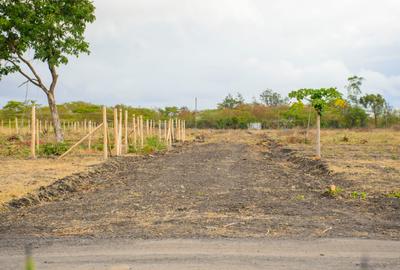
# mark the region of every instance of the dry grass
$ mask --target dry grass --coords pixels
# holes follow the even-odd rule
[[[74,173],[89,170],[90,166],[100,163],[103,160],[99,157],[72,156],[62,160],[50,159],[45,159],[29,160],[4,158],[0,160],[1,164],[0,171],[0,205],[14,198],[16,198],[39,188],[39,187],[48,185],[56,180]]]
[[[364,129],[362,130],[322,130],[321,138],[322,144],[322,153],[323,159],[327,161],[332,170],[345,176],[344,178],[354,182],[361,190],[372,193],[377,192],[387,193],[396,190],[400,190],[400,131],[392,129]],[[314,151],[315,131],[310,131],[307,142],[305,144],[305,132],[302,130],[267,130],[267,134],[273,138],[286,145],[301,152],[310,157],[314,157]]]

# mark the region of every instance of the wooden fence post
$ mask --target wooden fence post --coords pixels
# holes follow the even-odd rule
[[[118,135],[119,135],[118,140],[118,151],[119,155],[122,155],[122,125],[123,117],[122,108],[120,108],[119,111],[119,118]]]
[[[141,149],[143,149],[144,145],[144,133],[143,128],[144,130],[143,125],[143,117],[144,116],[140,115],[140,132],[141,142],[140,140],[141,144]]]
[[[162,139],[162,130],[161,127],[162,129],[162,124],[160,123],[162,123],[160,119],[158,122],[158,136],[160,143]]]
[[[114,108],[114,147],[116,156],[118,156],[118,139],[119,135],[118,134],[118,109],[116,108]]]
[[[88,139],[88,149],[91,150],[91,146],[92,136],[90,135]],[[88,125],[89,133],[91,133],[92,129],[92,124],[91,120],[89,120]]]
[[[39,152],[40,138],[40,126],[39,124],[40,122],[37,118],[36,123],[36,147]]]
[[[167,143],[167,120],[164,120],[164,138],[166,145]]]
[[[125,148],[125,153],[128,153],[129,149],[128,140],[128,110],[125,110],[125,119],[124,123],[125,131],[125,136],[124,140]]]
[[[147,118],[145,122],[146,126],[146,137],[149,137],[149,121]]]
[[[173,139],[174,139],[173,136],[173,129],[174,121],[171,117],[171,119],[169,119],[169,126],[168,130],[169,136],[168,134],[169,145],[170,149],[172,147]]]
[[[105,160],[108,158],[108,132],[107,127],[108,129],[107,119],[107,115],[106,106],[103,106],[103,156]]]
[[[175,141],[175,125],[174,127],[175,123],[175,120],[173,119],[171,119],[171,143]]]
[[[184,120],[183,123],[183,141],[186,141],[186,120]]]
[[[181,120],[179,119],[177,119],[177,130],[178,136],[177,136],[179,141],[183,140],[182,139],[181,126]]]
[[[133,137],[133,143],[132,141],[134,149],[136,150],[137,146],[137,137],[136,122],[136,117],[133,113],[132,117],[132,121]]]
[[[15,120],[15,124],[16,134],[19,134],[19,132],[18,119],[16,116]]]
[[[31,129],[31,154],[32,158],[36,158],[36,145],[35,147],[36,139],[36,125],[35,127],[36,119],[36,110],[35,105],[32,106],[31,121],[32,122]]]

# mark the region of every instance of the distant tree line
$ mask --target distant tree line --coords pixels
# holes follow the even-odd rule
[[[240,93],[229,94],[218,104],[216,109],[203,110],[196,113],[185,107],[172,106],[159,109],[139,108],[123,105],[116,105],[128,110],[130,116],[134,115],[143,115],[145,119],[165,120],[171,117],[178,117],[186,120],[188,127],[193,127],[196,119],[198,128],[235,129],[246,129],[249,123],[258,122],[262,124],[263,128],[284,128],[305,127],[316,124],[317,112],[313,110],[309,103],[290,103],[291,100],[270,89],[266,89],[260,93],[259,98],[247,103]],[[364,78],[356,76],[348,77],[347,98],[343,99],[343,104],[339,106],[333,102],[328,103],[324,111],[324,115],[321,119],[321,128],[336,128],[391,127],[400,124],[400,111],[392,108],[381,94],[363,94],[361,88]],[[57,106],[62,121],[82,121],[86,119],[101,122],[101,106],[85,102],[69,102]],[[9,101],[0,111],[0,117],[6,125],[9,118],[12,122],[16,117],[29,119],[30,109],[34,101],[29,100],[25,102]],[[38,118],[51,121],[51,113],[49,107],[36,104]],[[112,108],[108,108],[109,118],[111,122],[113,112]]]

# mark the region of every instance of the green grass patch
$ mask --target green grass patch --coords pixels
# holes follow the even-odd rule
[[[365,192],[361,192],[355,191],[350,194],[351,198],[356,199],[360,199],[365,200],[367,197],[367,193]]]
[[[386,197],[391,198],[396,198],[400,199],[400,191],[395,191],[397,192],[392,192],[386,195]]]
[[[165,143],[159,140],[160,139],[156,136],[151,136],[153,137],[149,137],[145,140],[143,148],[141,150],[139,147],[135,147],[132,145],[129,146],[129,148],[128,152],[131,153],[138,153],[149,154],[166,150],[167,148]]]
[[[67,143],[63,142],[64,143],[47,143],[40,146],[40,152],[39,150],[40,155],[48,156],[59,156],[66,152],[69,148],[71,146]]]

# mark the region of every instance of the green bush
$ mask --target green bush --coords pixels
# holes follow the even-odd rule
[[[165,146],[164,142],[160,141],[157,136],[152,136],[154,137],[149,137],[145,140],[144,145],[144,146],[141,150],[140,147],[134,147],[133,145],[129,145],[128,152],[129,153],[143,153],[148,154],[162,151],[166,150],[166,144]]]
[[[154,136],[152,137],[150,137],[146,138],[145,144],[142,150],[142,152],[147,153],[145,154],[152,153],[162,151],[166,149],[166,145],[157,138],[159,137]]]
[[[69,144],[65,143],[59,143],[51,144],[53,143],[48,143],[40,146],[40,154],[47,156],[59,156],[61,155],[69,149]]]

